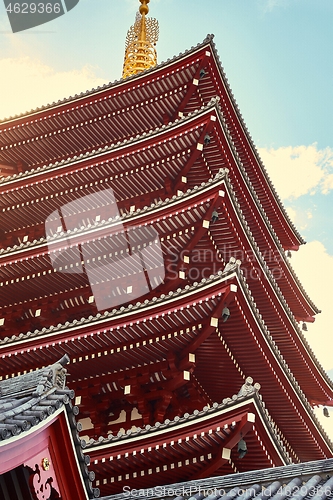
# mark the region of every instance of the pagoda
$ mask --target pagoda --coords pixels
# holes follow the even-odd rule
[[[0,380],[6,381],[52,365],[64,356],[69,356],[67,387],[75,392],[80,424],[95,475],[94,487],[104,496],[133,489],[236,473],[332,458],[333,446],[313,413],[316,405],[332,405],[333,387],[301,332],[319,311],[303,289],[287,257],[305,243],[288,217],[262,163],[233,96],[211,36],[197,46],[164,63],[156,65],[157,21],[148,17],[148,0],[140,0],[139,14],[127,37],[123,79],[0,122],[1,211],[0,256]]]

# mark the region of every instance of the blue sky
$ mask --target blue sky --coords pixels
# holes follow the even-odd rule
[[[333,356],[329,354],[331,295],[330,285],[333,281],[333,232],[331,211],[333,207],[333,61],[332,57],[333,37],[333,1],[328,0],[150,0],[150,16],[158,18],[160,25],[160,40],[157,46],[159,63],[201,42],[208,33],[214,33],[218,53],[245,121],[276,188],[296,226],[307,241],[307,245],[293,256],[291,262],[309,295],[323,312],[309,328],[307,338],[322,365],[333,375]],[[12,34],[3,3],[0,1],[0,73],[0,117],[12,115],[120,78],[122,69],[125,37],[140,4],[138,0],[80,0],[79,4],[67,14],[45,25],[20,33]]]

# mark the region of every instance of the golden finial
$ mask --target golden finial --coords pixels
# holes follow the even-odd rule
[[[157,55],[154,47],[158,39],[159,31],[157,19],[145,18],[149,11],[148,4],[151,0],[140,0],[141,5],[134,24],[129,30],[127,34],[125,48],[125,56],[123,70],[123,78],[136,74],[157,65]]]

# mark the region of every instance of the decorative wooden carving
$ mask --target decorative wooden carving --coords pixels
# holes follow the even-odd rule
[[[46,449],[24,464],[31,471],[29,482],[30,490],[34,500],[54,500],[61,499],[59,486],[58,485],[55,471],[50,458],[49,450]]]

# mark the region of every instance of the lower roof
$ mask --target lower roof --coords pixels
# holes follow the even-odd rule
[[[51,449],[56,463],[73,464],[71,481],[76,487],[78,500],[84,498],[97,498],[100,490],[91,488],[95,476],[93,472],[89,472],[87,466],[90,462],[89,457],[84,455],[82,451],[86,444],[79,436],[80,427],[75,418],[78,413],[78,408],[69,401],[74,398],[74,391],[69,389],[66,385],[66,366],[69,362],[69,358],[66,354],[57,362],[38,370],[24,373],[16,377],[0,380],[0,477],[15,468],[36,461],[43,447]],[[61,438],[61,452],[65,456],[60,456],[60,452],[56,450],[49,429],[54,425],[55,443]],[[62,417],[65,413],[63,420],[67,423],[63,426],[54,424]],[[0,498],[3,484],[0,478]]]
[[[333,459],[324,460],[288,465],[269,469],[233,474],[221,477],[213,477],[205,479],[189,481],[151,488],[144,490],[132,490],[124,489],[124,493],[104,497],[99,500],[151,499],[178,500],[188,499],[197,500],[218,500],[249,500],[253,498],[257,500],[283,499],[302,500],[306,498],[314,500],[323,500],[331,496],[333,492]]]
[[[171,421],[167,419],[161,423],[119,432],[117,436],[110,435],[106,438],[101,437],[97,440],[91,439],[84,450],[89,453],[96,475],[96,486],[101,489],[101,494],[121,492],[124,488],[150,488],[157,484],[186,479],[228,474],[232,471],[259,469],[290,463],[291,459],[283,441],[283,435],[278,431],[258,393],[261,384],[253,384],[252,378],[248,377],[238,393],[218,404],[207,406],[201,411],[196,410],[191,414],[186,413],[183,417],[176,417]],[[243,437],[246,453],[241,456],[239,447]]]

